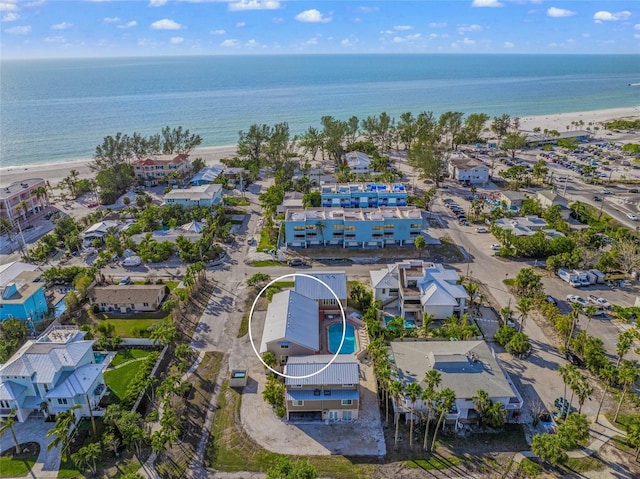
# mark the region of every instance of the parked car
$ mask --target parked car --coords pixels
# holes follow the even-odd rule
[[[640,190],[637,188],[632,188],[627,191],[630,193],[636,193],[636,194],[640,192]]]
[[[598,196],[594,196],[593,199],[594,201],[598,202],[602,202],[603,200],[602,198]]]
[[[498,243],[491,245],[491,249],[495,251],[496,250],[500,250],[502,247],[502,245]]]
[[[587,298],[589,302],[590,302],[596,305],[596,306],[600,306],[604,308],[610,308],[611,304],[604,298],[600,297],[601,298],[598,298],[593,295],[589,295]]]
[[[602,194],[606,195],[610,195],[613,193],[609,190],[604,190],[603,189]]]
[[[288,265],[293,267],[302,266],[306,265],[306,264],[303,260],[298,258],[295,258],[288,261]]]
[[[120,280],[119,285],[128,285],[132,284],[132,282],[130,276],[125,276]]]
[[[477,227],[475,231],[478,233],[488,233],[488,229],[485,227]]]
[[[570,351],[566,351],[565,354],[565,358],[572,364],[579,367],[584,367],[584,361],[578,356]]]
[[[546,301],[549,303],[555,305],[553,306],[557,306],[557,302],[555,298],[549,295],[546,296]]]
[[[573,303],[582,304],[580,305],[585,306],[589,303],[583,298],[579,296],[575,295],[567,295],[566,299],[567,299],[568,302]]]
[[[634,214],[630,213],[629,212],[626,216],[633,221],[638,221],[638,217]]]

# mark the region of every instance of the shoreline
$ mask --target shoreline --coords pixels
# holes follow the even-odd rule
[[[576,129],[570,122],[584,121],[584,125],[579,129],[585,129],[591,123],[595,124],[614,119],[628,117],[640,118],[640,105],[631,107],[619,108],[532,116],[520,117],[520,130],[530,131],[537,127],[541,129],[555,129],[559,131],[565,131],[569,125],[571,130]],[[90,158],[59,162],[42,164],[32,164],[0,168],[0,185],[6,186],[13,182],[33,178],[44,178],[53,186],[61,181],[73,169],[77,170],[80,178],[93,177],[93,171],[89,168]],[[229,145],[200,147],[193,150],[190,154],[191,159],[202,158],[207,165],[219,164],[222,158],[235,156],[237,145]]]

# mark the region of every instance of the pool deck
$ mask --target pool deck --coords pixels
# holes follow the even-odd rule
[[[329,350],[329,333],[328,328],[334,324],[342,324],[341,319],[322,319],[320,322],[320,349],[318,354],[334,354],[336,353]],[[345,321],[354,327],[354,333],[356,345],[355,346],[355,350],[352,354],[356,355],[369,344],[363,344],[363,335],[364,331],[363,326],[356,321],[350,318]]]

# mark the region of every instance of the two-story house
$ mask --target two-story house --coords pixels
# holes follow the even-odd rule
[[[177,188],[173,189],[164,196],[164,203],[168,205],[175,204],[185,207],[195,206],[200,207],[210,207],[218,205],[222,202],[222,185],[218,184],[203,184],[203,185],[192,187],[187,189]]]
[[[356,151],[352,151],[345,154],[345,163],[349,168],[352,173],[359,174],[367,174],[372,171],[371,166],[373,160],[370,156],[365,153]]]
[[[0,301],[0,320],[4,320],[12,318],[24,320],[40,321],[48,314],[48,304],[44,290],[44,281],[40,281],[42,272],[36,269],[32,270],[30,268],[21,270],[14,275],[7,274],[0,285],[1,296]]]
[[[100,414],[96,409],[106,390],[103,374],[104,364],[101,363],[105,355],[94,354],[93,347],[95,340],[84,340],[85,333],[74,328],[56,326],[48,329],[39,339],[27,341],[0,369],[0,417],[8,417],[14,410],[18,421],[23,422],[33,413],[54,415],[67,410],[74,405],[81,406],[75,412],[77,418]]]
[[[287,376],[285,383],[285,401],[288,420],[352,421],[357,419],[360,400],[359,387],[360,376],[358,363],[353,355],[340,355],[329,365],[333,355],[306,356],[290,357],[285,367],[284,371]]]
[[[345,272],[341,271],[335,272],[311,272],[304,275],[296,275],[294,283],[294,291],[317,302],[320,310],[320,312],[340,314],[339,302],[344,310],[347,306],[347,277]],[[319,279],[322,283],[314,279],[313,278]]]
[[[155,185],[160,181],[165,180],[168,176],[174,172],[180,177],[191,169],[191,163],[187,154],[179,154],[171,159],[161,158],[150,158],[137,160],[132,162],[135,176],[139,179],[150,185]]]
[[[458,153],[450,158],[449,159],[448,167],[451,178],[461,182],[468,182],[474,184],[486,185],[489,180],[489,168],[477,159],[468,157],[465,153]]]
[[[424,387],[426,373],[433,369],[439,371],[441,376],[440,390],[450,387],[455,393],[455,405],[445,416],[446,423],[458,426],[468,423],[478,423],[479,417],[472,399],[480,390],[487,392],[492,401],[503,403],[509,420],[523,406],[523,399],[508,374],[501,365],[493,350],[483,341],[451,341],[405,340],[391,342],[389,352],[394,357],[393,366],[394,372],[393,377],[402,382],[405,387],[412,382],[418,382]],[[397,401],[393,399],[394,412],[405,416],[406,421],[411,420],[411,400],[406,396]],[[426,414],[427,403],[419,399],[414,406],[414,412],[418,412],[415,419]]]
[[[417,260],[411,260],[403,262],[396,263],[380,270],[371,271],[370,274],[375,300],[381,300],[384,306],[396,306],[399,311],[399,315],[406,319],[421,318],[423,313],[433,314],[434,319],[443,319],[456,313],[461,314],[465,311],[468,295],[463,286],[459,284],[460,278],[457,272],[451,269],[445,269],[443,265]]]

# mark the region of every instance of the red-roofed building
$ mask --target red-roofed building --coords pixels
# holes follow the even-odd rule
[[[171,159],[160,159],[148,158],[131,162],[134,169],[135,177],[148,183],[154,184],[165,179],[171,172],[177,172],[180,177],[191,169],[191,163],[187,154],[180,154]]]

